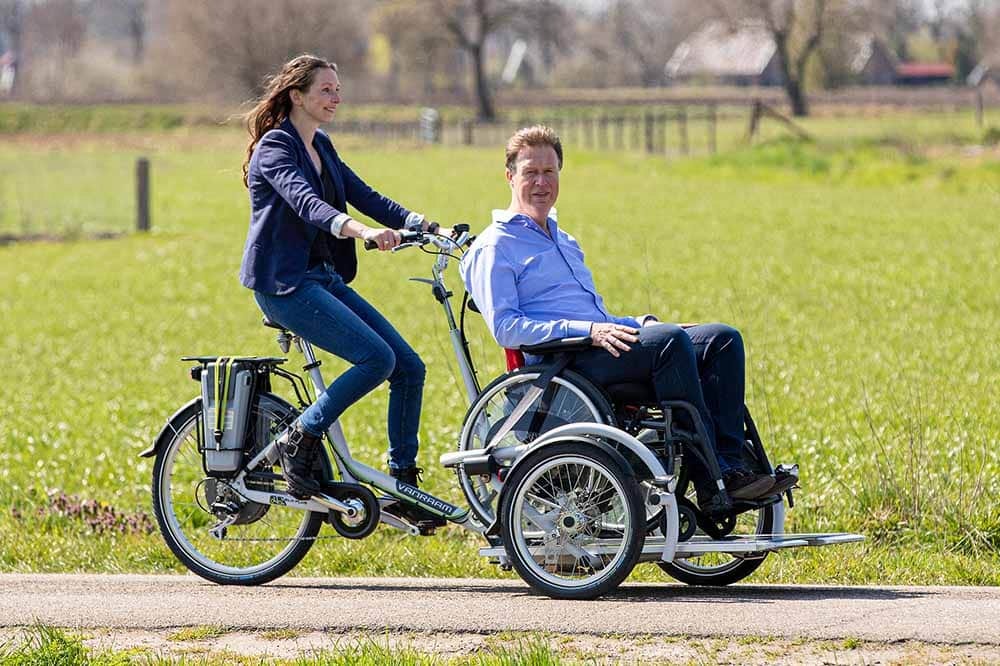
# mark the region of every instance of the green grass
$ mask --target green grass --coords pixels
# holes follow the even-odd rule
[[[204,626],[188,627],[176,631],[168,635],[167,639],[171,641],[198,641],[217,638],[227,633],[224,628],[212,625],[202,625]]]
[[[712,158],[672,161],[635,155],[568,151],[559,206],[561,223],[580,240],[611,310],[624,313],[651,312],[675,321],[726,321],[742,329],[748,346],[749,401],[773,459],[801,463],[804,488],[788,518],[789,531],[861,531],[870,537],[865,544],[774,555],[751,580],[781,582],[1000,584],[1000,461],[999,356],[1000,242],[995,223],[1000,204],[998,153],[970,153],[963,148],[979,131],[953,117],[922,120],[932,139],[846,127],[847,141],[825,136],[815,143],[774,140]],[[96,501],[126,517],[149,511],[150,461],[137,458],[173,411],[197,392],[179,356],[217,353],[274,354],[273,336],[259,325],[259,311],[236,279],[249,211],[239,172],[244,143],[237,132],[184,130],[148,134],[127,132],[88,137],[22,135],[0,144],[0,231],[20,228],[22,218],[63,220],[82,229],[128,229],[131,206],[131,168],[140,153],[153,162],[153,233],[106,240],[0,246],[0,353],[6,361],[0,428],[0,571],[182,571],[157,534],[95,529],[76,517],[50,511],[49,489]],[[405,279],[430,272],[427,257],[411,251],[392,256],[365,254],[355,286],[398,325],[429,365],[421,438],[428,487],[454,503],[462,500],[453,475],[437,467],[437,456],[454,448],[464,408],[442,316],[426,288]],[[482,229],[490,209],[508,204],[500,149],[369,146],[341,139],[343,157],[379,189],[443,222],[465,220]],[[366,541],[323,540],[294,572],[303,575],[506,576],[477,556],[478,541],[454,529],[430,539],[410,539],[383,529]],[[384,427],[387,393],[383,387],[346,413],[344,425],[356,457],[377,466],[385,457]],[[476,320],[471,341],[484,379],[501,372],[501,356]],[[657,568],[637,567],[635,579],[663,579]],[[325,359],[328,379],[345,367],[336,359]]]

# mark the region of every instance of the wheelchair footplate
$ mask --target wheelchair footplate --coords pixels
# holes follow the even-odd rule
[[[863,535],[848,533],[815,534],[763,534],[727,536],[721,539],[713,539],[698,534],[687,541],[676,543],[675,559],[699,557],[711,553],[721,553],[750,556],[785,549],[801,547],[815,547],[860,542],[864,540]],[[665,543],[665,536],[646,536],[640,561],[651,562],[660,561]]]
[[[860,542],[864,540],[863,535],[848,533],[818,533],[814,534],[764,534],[733,536],[715,539],[700,535],[676,544],[675,559],[683,559],[703,556],[709,553],[720,553],[751,556],[795,547],[815,547]],[[665,536],[646,536],[640,561],[647,562],[660,561],[665,544]],[[609,540],[606,544],[599,540],[587,546],[587,551],[593,554],[602,554],[613,553],[617,547],[617,542]],[[484,557],[497,558],[503,556],[505,552],[502,546],[481,547],[479,554]],[[539,554],[543,552],[543,547],[539,546]]]

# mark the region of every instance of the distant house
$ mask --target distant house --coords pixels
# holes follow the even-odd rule
[[[737,26],[721,21],[710,21],[681,43],[666,64],[665,73],[669,81],[700,81],[734,85],[778,86],[784,84],[775,42],[762,22],[746,21]]]
[[[917,86],[945,84],[953,80],[955,76],[955,67],[946,63],[931,63],[903,62],[896,67],[896,85]]]
[[[896,58],[880,39],[872,35],[859,35],[853,39],[857,52],[850,65],[851,73],[856,82],[863,85],[892,85],[896,83],[896,71],[898,64]]]

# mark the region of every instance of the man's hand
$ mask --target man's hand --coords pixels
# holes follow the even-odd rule
[[[401,241],[401,237],[398,231],[391,229],[379,229],[367,228],[362,234],[362,239],[366,242],[370,241],[376,244],[380,251],[390,250],[398,245]]]
[[[631,343],[638,341],[638,329],[632,327],[610,323],[595,323],[591,325],[590,335],[593,346],[603,348],[614,357],[620,357],[620,351],[628,351]]]

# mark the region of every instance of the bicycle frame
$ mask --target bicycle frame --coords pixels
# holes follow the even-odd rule
[[[332,461],[343,482],[368,484],[389,495],[379,499],[383,507],[398,501],[417,506],[452,523],[481,534],[487,528],[473,520],[471,511],[466,507],[456,506],[425,491],[405,483],[352,457],[345,434],[338,420],[327,429],[333,455]],[[230,483],[240,494],[253,501],[266,504],[280,504],[288,507],[319,512],[334,510],[352,516],[355,509],[346,504],[326,495],[318,495],[308,500],[299,500],[285,494],[251,489],[246,486],[247,470],[254,470],[261,464],[272,465],[278,460],[276,444],[272,442],[259,453]],[[449,333],[466,393],[470,404],[480,392],[472,365],[465,351],[463,338],[457,326],[450,302],[451,294],[444,285],[443,274],[448,265],[449,255],[440,251],[432,269],[433,279],[410,278],[415,281],[431,285],[433,293],[442,306],[449,325]],[[321,364],[309,342],[283,329],[278,337],[278,345],[287,353],[293,343],[306,360],[302,370],[308,373],[316,395],[326,391],[326,384],[320,369]],[[381,522],[414,535],[420,533],[417,527],[393,515],[383,512],[379,515]],[[394,249],[403,249],[404,244]]]

